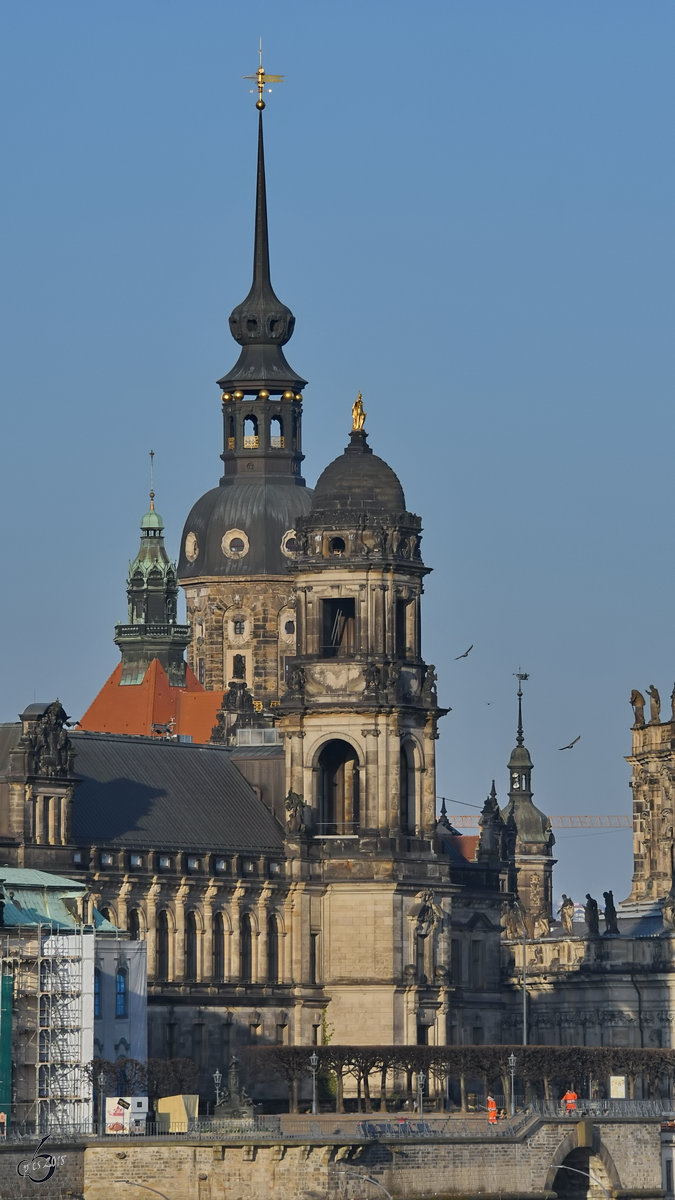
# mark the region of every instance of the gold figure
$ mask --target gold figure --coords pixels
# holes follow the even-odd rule
[[[362,430],[364,425],[367,414],[364,409],[362,401],[362,395],[360,391],[352,407],[352,432]]]
[[[266,90],[271,93],[271,88],[265,89],[265,85],[272,82],[279,82],[283,81],[284,76],[265,73],[262,64],[262,39],[260,39],[259,52],[259,67],[255,75],[244,76],[245,79],[255,80],[258,92],[258,99],[256,103],[256,108],[262,111],[265,107],[265,103],[263,99],[263,92]]]

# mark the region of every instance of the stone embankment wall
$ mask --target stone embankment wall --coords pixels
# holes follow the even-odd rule
[[[656,1120],[579,1122],[540,1120],[519,1138],[423,1139],[404,1138],[380,1142],[330,1139],[299,1142],[260,1140],[236,1144],[193,1140],[157,1141],[134,1139],[70,1149],[52,1145],[58,1163],[51,1179],[41,1184],[17,1176],[17,1163],[32,1152],[32,1147],[4,1146],[0,1148],[0,1198],[6,1200],[134,1200],[158,1194],[169,1200],[373,1200],[384,1193],[363,1177],[368,1176],[390,1192],[395,1200],[483,1200],[515,1198],[542,1200],[550,1196],[557,1166],[578,1147],[592,1147],[591,1169],[604,1177],[610,1194],[644,1198],[661,1196],[660,1123]]]

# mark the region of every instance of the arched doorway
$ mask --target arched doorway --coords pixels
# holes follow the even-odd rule
[[[318,787],[319,831],[325,835],[353,834],[358,830],[360,811],[360,786],[358,756],[353,747],[341,739],[336,739],[327,743],[322,749],[318,759],[319,775]]]

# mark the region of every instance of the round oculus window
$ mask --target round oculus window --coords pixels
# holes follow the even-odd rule
[[[194,562],[198,556],[199,552],[199,547],[197,538],[194,532],[188,532],[185,541],[185,555],[189,562]]]
[[[221,548],[224,555],[233,559],[239,559],[244,557],[248,553],[249,547],[249,539],[244,531],[237,529],[230,529],[223,537],[221,543]]]
[[[284,534],[281,543],[281,549],[283,554],[290,558],[295,558],[298,554],[300,550],[299,544],[295,530],[287,530]]]

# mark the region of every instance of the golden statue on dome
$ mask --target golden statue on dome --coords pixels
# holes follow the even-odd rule
[[[362,399],[362,393],[359,393],[352,407],[352,432],[361,431],[363,428],[367,414],[364,409]]]

